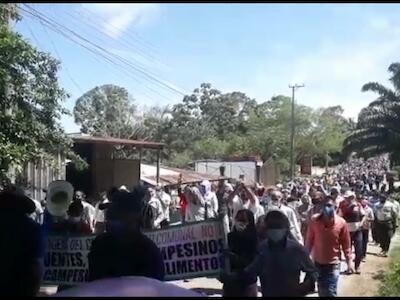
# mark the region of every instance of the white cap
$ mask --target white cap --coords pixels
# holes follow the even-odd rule
[[[345,192],[344,197],[345,198],[355,197],[355,193],[353,191],[349,190]]]
[[[72,185],[68,182],[63,180],[58,180],[50,183],[48,187],[47,194],[47,201],[46,205],[47,209],[51,215],[58,217],[64,216],[67,211],[70,204],[72,202],[74,189]],[[53,201],[53,197],[60,192],[64,192],[68,195],[63,202],[58,203]]]
[[[125,191],[129,192],[129,191],[125,185],[121,185],[119,189],[121,191]]]

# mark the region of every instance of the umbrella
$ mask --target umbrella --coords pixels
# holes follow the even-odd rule
[[[203,297],[200,294],[190,290],[176,286],[176,285],[149,278],[136,276],[129,276],[125,277],[103,279],[81,284],[79,286],[62,291],[54,295],[57,297],[158,297],[162,296],[167,297]]]

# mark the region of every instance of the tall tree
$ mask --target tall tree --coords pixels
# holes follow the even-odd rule
[[[120,138],[137,139],[145,139],[146,135],[142,124],[143,118],[137,114],[137,109],[132,98],[129,96],[128,91],[124,88],[110,84],[106,84],[92,89],[77,99],[73,112],[77,124],[81,125],[81,131],[95,136],[107,136]]]
[[[5,177],[12,166],[16,171],[20,171],[25,163],[41,158],[45,158],[46,162],[50,164],[55,163],[54,156],[59,151],[77,162],[83,163],[70,149],[71,143],[59,123],[60,117],[68,112],[62,107],[62,102],[69,96],[59,85],[57,74],[61,64],[48,54],[38,50],[27,42],[20,34],[10,31],[2,21],[0,27],[0,125],[0,176]],[[1,15],[4,16],[5,6],[1,4]]]
[[[363,108],[359,114],[356,130],[345,140],[344,144],[347,155],[353,151],[357,152],[361,156],[367,157],[385,153],[390,153],[393,161],[400,163],[400,70],[400,63],[393,63],[389,66],[388,71],[391,75],[389,79],[393,86],[393,90],[376,82],[372,82],[365,84],[362,88],[363,92],[371,91],[378,94],[378,98],[370,103],[367,107]]]

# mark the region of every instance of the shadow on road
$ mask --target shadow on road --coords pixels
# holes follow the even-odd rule
[[[192,288],[191,290],[199,293],[203,293],[209,296],[210,295],[221,295],[222,297],[222,289],[210,288]]]

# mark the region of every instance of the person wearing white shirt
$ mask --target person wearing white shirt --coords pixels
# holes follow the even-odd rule
[[[228,199],[228,205],[232,212],[232,226],[234,226],[235,218],[238,211],[242,209],[249,209],[253,213],[256,223],[260,216],[264,215],[264,211],[263,207],[259,204],[259,200],[257,196],[247,187],[243,183],[239,183],[231,194]]]
[[[303,239],[300,228],[298,220],[296,214],[296,212],[291,208],[282,204],[282,193],[278,191],[274,191],[271,195],[271,201],[269,205],[267,206],[267,210],[266,214],[271,211],[275,210],[279,210],[285,214],[289,221],[290,225],[290,230],[292,235],[299,243],[303,244]]]
[[[83,217],[82,215],[83,221],[84,221],[88,223],[92,232],[94,231],[94,218],[96,210],[95,209],[90,203],[85,200],[86,196],[82,191],[76,191],[75,194],[75,201],[79,201],[82,203],[83,207]]]
[[[204,221],[207,218],[206,213],[206,203],[198,187],[194,186],[186,186],[184,189],[185,196],[187,200],[187,204],[185,217],[185,221],[188,222]]]
[[[161,224],[162,227],[168,226],[168,225],[170,221],[170,208],[172,201],[172,199],[170,195],[163,190],[161,186],[157,186],[156,189],[155,197],[158,198],[162,206],[162,208],[164,219]]]
[[[150,195],[150,199],[148,203],[149,206],[151,207],[152,211],[153,224],[152,225],[153,229],[157,229],[161,228],[161,224],[165,219],[165,217],[163,207],[161,201],[156,195],[155,191],[153,189],[149,189]]]
[[[216,218],[218,215],[218,200],[216,194],[216,193],[211,190],[211,184],[208,180],[204,180],[200,185],[201,187],[201,191],[207,206],[207,217],[210,218]]]

